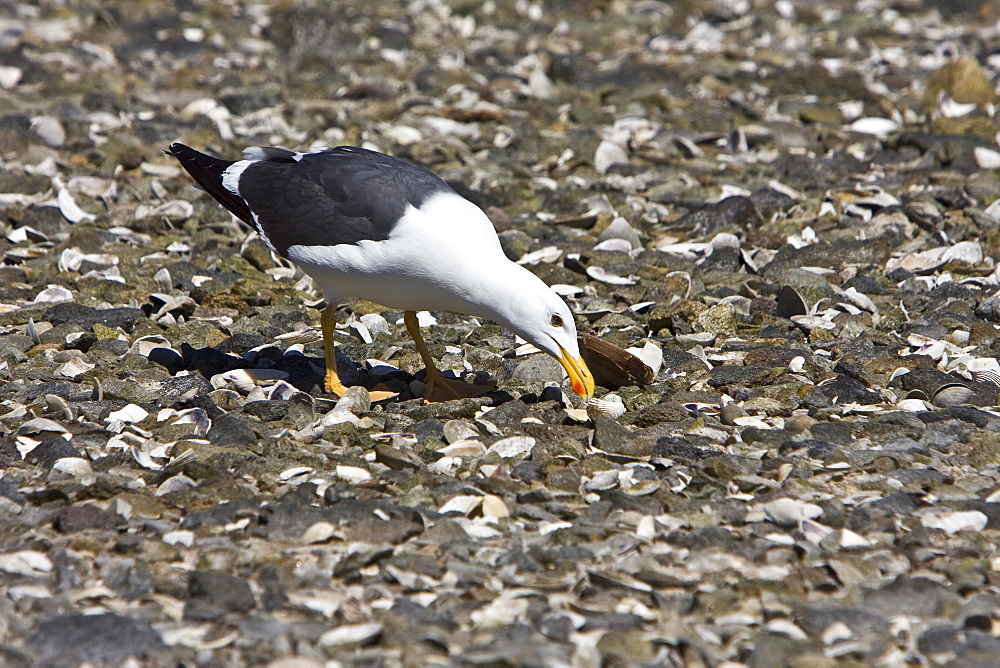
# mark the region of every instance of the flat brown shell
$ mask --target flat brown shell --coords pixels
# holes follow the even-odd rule
[[[585,334],[578,337],[582,357],[594,376],[596,384],[613,390],[627,385],[645,385],[651,382],[655,375],[652,369],[636,356],[617,346],[592,335]]]

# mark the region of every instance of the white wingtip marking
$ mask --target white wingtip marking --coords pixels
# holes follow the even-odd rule
[[[240,196],[239,189],[239,184],[240,178],[243,172],[249,165],[253,163],[253,160],[242,160],[234,163],[223,172],[222,181],[222,186],[235,195]]]

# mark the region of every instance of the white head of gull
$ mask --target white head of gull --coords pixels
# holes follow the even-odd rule
[[[496,388],[445,379],[435,366],[417,325],[417,310],[447,310],[494,320],[562,362],[575,393],[589,400],[594,390],[594,379],[580,355],[574,318],[564,301],[534,274],[505,257],[490,219],[478,207],[456,193],[444,180],[425,168],[391,156],[356,147],[342,146],[301,153],[275,147],[251,147],[239,161],[220,160],[175,142],[168,149],[202,188],[241,220],[254,227],[273,251],[297,264],[322,288],[328,305],[321,318],[326,356],[326,389],[338,395],[346,391],[337,371],[332,337],[336,305],[346,299],[359,298],[404,311],[404,321],[428,371],[424,400],[439,401],[482,394]]]

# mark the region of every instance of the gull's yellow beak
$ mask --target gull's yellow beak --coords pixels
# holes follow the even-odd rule
[[[559,347],[561,355],[559,361],[565,369],[569,377],[573,391],[585,400],[591,399],[594,393],[595,385],[593,376],[583,359],[579,357],[574,357],[565,349],[560,345]]]

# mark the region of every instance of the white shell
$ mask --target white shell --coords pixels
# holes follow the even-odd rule
[[[768,517],[777,524],[784,526],[794,526],[804,520],[819,517],[822,513],[822,509],[818,506],[795,499],[784,497],[771,501],[764,505],[763,509]]]
[[[58,207],[64,218],[71,223],[78,223],[84,220],[94,220],[96,217],[80,208],[77,204],[69,190],[65,188],[60,188],[57,195],[56,202]]]
[[[608,271],[604,268],[596,265],[587,266],[586,272],[589,277],[595,280],[612,285],[635,285],[639,278],[633,276],[625,277],[619,276]]]
[[[119,420],[126,423],[133,423],[142,421],[150,414],[139,406],[135,404],[129,404],[119,410],[110,412],[106,421]]]
[[[90,370],[94,369],[96,365],[89,363],[78,357],[74,357],[59,367],[58,373],[66,377],[74,379]]]
[[[483,497],[481,506],[484,520],[495,522],[503,518],[509,517],[511,513],[505,502],[498,496],[488,494]]]
[[[321,647],[332,647],[350,645],[362,645],[374,639],[382,633],[384,626],[380,623],[371,623],[340,625],[322,634],[316,642]]]
[[[318,521],[309,526],[303,533],[301,537],[301,541],[306,544],[322,543],[337,535],[337,531],[336,526],[329,522],[323,521]]]
[[[889,136],[899,128],[899,124],[891,119],[876,117],[863,117],[844,127],[845,130],[862,134],[868,134],[883,137]]]
[[[495,442],[487,449],[486,453],[495,453],[504,458],[518,457],[529,453],[536,446],[536,441],[533,437],[520,435],[514,435],[509,437],[501,439]]]
[[[438,513],[443,514],[451,512],[456,512],[463,515],[467,515],[480,506],[484,497],[475,495],[458,495],[451,498],[438,508]]]
[[[597,172],[601,174],[606,174],[614,164],[629,164],[629,155],[621,145],[609,140],[602,140],[595,151],[594,160],[594,165]]]
[[[480,456],[486,453],[486,449],[483,443],[477,440],[471,439],[460,439],[436,451],[450,457],[475,457]]]
[[[624,415],[626,409],[623,401],[619,395],[609,393],[602,398],[592,398],[588,403],[588,407],[592,407],[596,411],[613,419],[617,419]]]
[[[370,472],[365,469],[358,467],[342,465],[338,465],[335,470],[337,476],[342,479],[356,484],[360,484],[372,481],[374,477]]]
[[[969,529],[976,531],[982,531],[988,523],[988,517],[980,511],[966,511],[940,512],[929,513],[921,518],[921,522],[924,527],[935,529],[941,529],[950,534]]]
[[[169,340],[162,336],[158,335],[148,335],[135,340],[129,350],[130,353],[137,354],[147,358],[155,348],[166,348],[174,351]]]
[[[287,379],[289,373],[274,369],[236,369],[213,376],[210,382],[214,388],[224,388],[231,387],[243,393],[248,393],[259,384],[263,384],[271,381]]]
[[[31,550],[24,550],[0,554],[0,571],[17,575],[34,576],[52,571],[54,564],[44,553]]]
[[[33,301],[35,303],[50,303],[68,301],[73,301],[73,293],[65,287],[57,285],[48,285],[47,288],[37,294]]]

